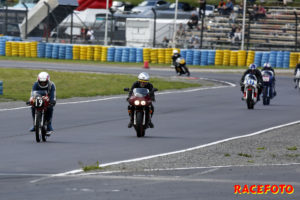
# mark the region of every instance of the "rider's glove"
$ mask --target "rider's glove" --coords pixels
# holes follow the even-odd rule
[[[129,101],[129,97],[128,98],[127,96],[126,101]]]
[[[56,105],[56,101],[55,100],[51,100],[53,101],[50,101],[50,105],[55,106]]]

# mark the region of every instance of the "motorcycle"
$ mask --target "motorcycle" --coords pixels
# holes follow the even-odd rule
[[[264,70],[263,72],[262,70],[263,87],[263,105],[269,105],[270,103],[270,99],[272,99],[275,95],[274,75],[274,73],[273,72],[268,70]]]
[[[180,57],[176,59],[175,64],[175,70],[177,75],[180,76],[184,74],[187,76],[190,76],[190,74],[189,70],[186,65],[185,59],[181,57]]]
[[[153,111],[151,106],[152,104],[152,100],[150,94],[152,92],[159,91],[155,88],[153,88],[153,91],[149,91],[148,89],[144,88],[134,88],[131,96],[128,100],[129,104],[132,108],[132,109],[128,111],[130,115],[133,115],[133,125],[135,129],[137,138],[138,137],[144,137],[145,135],[145,130],[150,126],[148,126],[150,115],[151,115]],[[129,88],[124,88],[124,91],[130,92]]]
[[[53,104],[51,104],[48,96],[47,91],[43,90],[36,90],[38,91],[33,91],[33,100],[29,102],[26,102],[27,105],[33,107],[35,111],[34,121],[35,133],[36,142],[38,142],[38,144],[41,140],[44,142],[46,142],[48,137],[51,135],[47,133],[47,126],[49,122],[46,120],[45,119],[45,114],[49,105],[50,106]]]
[[[296,83],[295,87],[297,90],[297,87],[300,91],[300,71],[298,68],[294,78],[294,82]]]
[[[244,86],[243,100],[245,100],[247,104],[248,109],[253,109],[256,102],[257,102],[258,92],[258,82],[256,76],[251,74],[247,74],[245,77],[243,84]]]

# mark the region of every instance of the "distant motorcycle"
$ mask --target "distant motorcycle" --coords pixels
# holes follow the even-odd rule
[[[47,110],[48,106],[52,105],[50,103],[50,101],[47,92],[44,90],[36,90],[38,91],[33,91],[33,101],[25,103],[30,106],[32,106],[35,110],[34,124],[35,128],[35,134],[36,142],[40,142],[42,139],[43,143],[47,141],[47,137],[51,135],[47,134],[47,124],[50,123],[46,120],[45,119],[45,114]]]
[[[272,99],[275,95],[275,90],[274,77],[274,73],[272,71],[268,70],[264,70],[263,72],[262,70],[263,87],[263,105],[269,105],[270,103],[270,99]]]
[[[253,109],[256,102],[257,102],[258,92],[258,82],[256,76],[252,74],[247,74],[245,77],[243,84],[244,86],[243,100],[245,100],[247,104],[247,108],[249,109]]]
[[[296,90],[298,88],[300,91],[300,70],[298,69],[295,75],[294,80],[296,84],[295,86]]]
[[[175,64],[175,70],[177,75],[180,76],[185,74],[186,76],[190,76],[190,73],[188,68],[187,68],[185,59],[181,57],[180,57],[176,59]]]
[[[150,119],[150,114],[152,114],[152,109],[151,104],[152,106],[152,100],[149,93],[153,92],[158,91],[155,87],[152,92],[145,88],[134,88],[132,96],[128,99],[129,104],[133,107],[133,125],[135,129],[137,138],[138,137],[144,137],[145,135],[145,131],[148,127],[149,117]],[[125,91],[129,92],[129,88],[124,88],[124,92]]]

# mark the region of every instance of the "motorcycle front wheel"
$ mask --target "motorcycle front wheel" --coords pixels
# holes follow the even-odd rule
[[[41,141],[42,130],[41,123],[41,113],[39,113],[36,115],[35,126],[35,132],[36,142],[40,143],[39,142]]]
[[[252,97],[252,91],[248,91],[247,100],[247,108],[249,109],[253,109],[254,107],[254,103]]]
[[[143,120],[144,114],[143,112],[137,112],[136,115],[136,123],[135,128],[137,137],[144,137],[145,133],[145,129],[143,124]]]

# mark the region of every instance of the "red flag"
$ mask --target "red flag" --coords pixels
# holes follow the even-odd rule
[[[78,3],[79,5],[76,10],[79,11],[85,10],[87,8],[102,9],[106,9],[106,0],[78,0]],[[109,0],[109,4],[108,7],[110,8],[112,5],[112,0]]]

